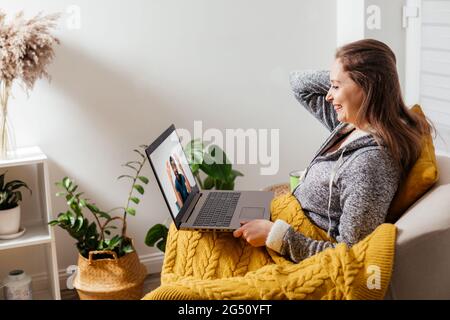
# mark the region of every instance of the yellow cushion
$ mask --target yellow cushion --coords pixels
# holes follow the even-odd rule
[[[431,134],[424,137],[421,155],[412,168],[404,181],[400,185],[398,190],[390,206],[386,220],[386,222],[395,223],[411,205],[419,199],[423,195],[438,181],[439,177],[438,168],[436,162],[435,150],[433,144]],[[420,106],[416,104],[410,110],[424,117],[424,115]]]

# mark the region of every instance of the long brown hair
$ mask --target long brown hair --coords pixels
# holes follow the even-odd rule
[[[396,57],[392,50],[384,43],[373,39],[364,39],[345,45],[338,49],[335,56],[343,66],[344,71],[346,71],[354,82],[363,89],[364,95],[363,101],[357,115],[357,124],[368,122],[373,131],[373,135],[378,144],[386,146],[402,173],[401,179],[405,177],[420,155],[422,148],[423,136],[431,133],[434,128],[431,122],[425,118],[413,112],[406,106],[402,97],[400,84],[396,66]]]

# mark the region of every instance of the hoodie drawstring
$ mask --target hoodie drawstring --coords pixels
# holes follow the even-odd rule
[[[327,237],[331,238],[330,234],[331,230],[331,219],[330,212],[331,204],[332,192],[332,188],[335,176],[339,167],[340,167],[343,161],[343,155],[346,149],[347,148],[344,148],[339,158],[333,167],[331,172],[329,184],[329,193],[328,212],[328,219],[329,223],[327,233]]]

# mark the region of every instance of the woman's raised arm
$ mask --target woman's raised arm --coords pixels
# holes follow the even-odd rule
[[[337,119],[337,115],[332,105],[325,99],[330,86],[330,71],[322,71],[304,70],[302,71],[294,71],[290,73],[290,81],[291,87],[297,100],[316,118],[324,125],[325,125],[330,132],[334,130],[340,123]]]

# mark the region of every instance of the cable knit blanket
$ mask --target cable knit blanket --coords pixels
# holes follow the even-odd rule
[[[383,299],[391,277],[395,245],[396,229],[393,224],[383,224],[367,237],[349,249],[344,243],[337,244],[335,248],[325,250],[316,255],[295,264],[266,247],[253,248],[243,240],[234,238],[231,233],[186,231],[177,231],[172,223],[169,232],[165,257],[161,278],[161,286],[146,295],[143,299],[254,299]],[[271,205],[272,220],[283,219],[306,236],[319,240],[334,240],[328,238],[326,232],[312,224],[304,214],[298,201],[290,194],[275,197]]]

